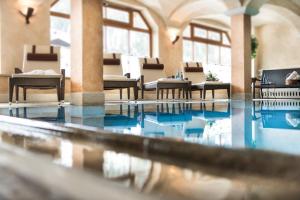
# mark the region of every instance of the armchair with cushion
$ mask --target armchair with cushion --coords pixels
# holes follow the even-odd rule
[[[28,89],[37,89],[41,90],[56,89],[57,93],[57,97],[59,102],[64,101],[65,75],[65,71],[60,69],[60,48],[51,46],[43,45],[25,45],[24,50],[23,66],[22,69],[18,68],[15,68],[15,72],[9,79],[9,103],[11,103],[13,98],[13,91],[16,86],[16,103],[19,99],[19,88],[23,88],[23,95],[24,101],[26,101]]]
[[[204,69],[203,68],[202,63],[196,62],[186,62],[188,63],[184,63],[183,69],[184,73],[184,78],[187,80],[191,81],[190,94],[190,98],[192,98],[192,91],[200,91],[200,98],[206,98],[206,91],[211,89],[213,98],[215,97],[215,90],[222,89],[223,89],[227,90],[228,98],[230,98],[230,90],[231,86],[230,83],[224,83],[217,81],[206,81],[206,77],[204,73]]]
[[[103,67],[104,91],[105,90],[110,90],[119,89],[120,91],[120,99],[122,99],[122,89],[127,89],[128,93],[128,99],[130,99],[130,88],[134,88],[134,97],[136,101],[138,98],[138,80],[130,78],[130,74],[125,74],[123,73],[123,69],[121,63],[121,54],[110,53],[106,53],[104,54]]]
[[[189,86],[189,81],[176,79],[167,77],[164,71],[164,64],[162,64],[158,58],[143,58],[139,60],[141,61],[140,62],[141,82],[142,98],[144,98],[144,92],[147,91],[156,91],[157,97],[158,100],[159,98],[159,94],[161,91],[161,96],[163,99],[163,90],[166,89],[172,89],[172,94],[174,100],[174,94],[174,90],[177,89],[181,89],[185,91],[187,94]]]

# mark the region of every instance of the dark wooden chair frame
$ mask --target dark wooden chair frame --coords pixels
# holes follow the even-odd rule
[[[159,100],[161,94],[161,99],[163,99],[164,94],[164,90],[167,90],[167,97],[166,95],[167,99],[169,95],[169,90],[172,90],[172,98],[175,99],[175,90],[178,89],[179,91],[178,99],[179,97],[180,99],[180,94],[182,90],[185,98],[188,99],[189,99],[189,94],[188,96],[190,85],[190,83],[188,82],[181,82],[183,83],[175,82],[158,82],[151,87],[146,88],[146,86],[144,80],[144,75],[142,75],[140,79],[141,81],[141,87],[140,85],[142,95],[142,99],[144,99],[144,92],[147,91],[156,91],[157,100]],[[172,77],[168,77],[170,78],[174,78],[173,75]]]
[[[231,84],[229,83],[224,83],[220,84],[207,84],[191,85],[190,88],[190,98],[192,98],[192,91],[200,91],[200,98],[206,99],[206,94],[207,90],[211,90],[212,92],[212,96],[214,100],[215,96],[215,90],[227,90],[227,94],[228,98],[231,98]]]
[[[252,96],[254,100],[256,97],[256,89],[259,89],[260,93],[259,94],[261,99],[264,99],[263,90],[264,89],[270,89],[289,88],[300,88],[300,81],[297,83],[293,85],[286,85],[285,80],[287,74],[296,71],[300,74],[300,68],[292,68],[288,69],[267,70],[264,70],[262,74],[262,78],[261,79],[257,78],[256,77],[251,79],[252,91]],[[267,97],[270,98],[272,97]]]
[[[25,102],[27,99],[27,90],[30,89],[47,90],[52,89],[56,89],[57,93],[58,102],[64,101],[65,95],[65,71],[63,68],[61,71],[62,76],[58,78],[45,78],[15,77],[10,77],[9,80],[9,103],[12,103],[13,99],[13,96],[14,88],[16,88],[15,93],[16,91],[16,102],[20,101],[19,100],[19,88],[23,88],[23,98]],[[19,68],[15,68],[15,73],[17,74],[24,73]]]
[[[120,99],[122,99],[123,95],[122,96],[123,89],[127,89],[127,93],[128,101],[130,98],[130,89],[133,88],[134,94],[134,100],[138,100],[138,84],[139,80],[130,80],[124,81],[113,80],[109,81],[104,81],[104,90],[112,90],[119,89],[120,93]],[[130,79],[130,75],[128,72],[125,76]]]

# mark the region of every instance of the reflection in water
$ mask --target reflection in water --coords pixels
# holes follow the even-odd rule
[[[183,141],[215,146],[221,146],[231,148],[249,148],[276,151],[293,154],[300,154],[300,146],[298,145],[300,141],[300,101],[264,101],[262,102],[234,102],[230,103],[226,102],[206,103],[172,103],[150,104],[131,104],[111,105],[104,107],[81,107],[71,106],[56,108],[58,107],[36,108],[19,108],[8,111],[8,109],[0,109],[0,114],[27,118],[59,123],[73,123],[86,125],[101,128],[121,134],[131,134],[149,137],[162,137],[174,138]]]
[[[83,169],[96,175],[101,176],[148,195],[157,195],[162,199],[168,199],[172,200],[183,199],[243,199],[280,199],[284,195],[288,200],[290,195],[298,194],[293,185],[286,185],[274,180],[267,180],[251,177],[238,178],[236,175],[232,178],[225,177],[208,174],[200,170],[192,170],[187,168],[183,168],[173,165],[133,156],[127,153],[118,152],[107,148],[99,144],[79,143],[71,140],[67,140],[53,137],[36,136],[31,136],[13,135],[5,133],[0,133],[1,142],[16,145],[23,148],[53,157],[53,162],[68,167]]]
[[[247,134],[251,135],[251,141],[249,147],[253,148],[262,149],[287,153],[294,154],[300,154],[300,148],[299,144],[300,140],[300,128],[299,124],[300,120],[300,101],[264,101],[260,102],[253,103],[253,107],[252,110],[253,114],[252,119],[252,132]]]
[[[215,105],[215,103],[207,104],[185,104],[163,103],[165,104],[160,104],[148,105],[150,104],[136,105],[132,110],[129,105],[124,112],[122,105],[120,107],[119,114],[113,109],[107,111],[104,120],[104,125],[105,129],[115,132],[139,135],[150,137],[166,137],[175,138],[191,142],[208,144],[226,146],[230,146],[231,142],[230,104],[228,103]]]

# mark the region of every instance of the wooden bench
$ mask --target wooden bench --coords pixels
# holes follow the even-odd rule
[[[287,85],[286,82],[286,77],[294,71],[298,72],[300,75],[300,68],[292,68],[288,69],[281,69],[263,70],[261,79],[256,78],[252,78],[252,95],[255,100],[256,94],[256,89],[259,89],[260,93],[260,98],[267,98],[274,99],[279,98],[283,99],[294,98],[300,98],[300,81],[293,83],[295,84]]]

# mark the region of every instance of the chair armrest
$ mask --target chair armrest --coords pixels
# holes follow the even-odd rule
[[[261,80],[255,77],[253,78],[251,78],[252,85],[253,83],[254,85],[257,81],[261,81]]]
[[[23,73],[21,69],[19,68],[15,68],[15,70],[14,68],[15,74],[19,74]]]
[[[131,78],[131,74],[129,73],[127,73],[123,76],[126,76],[129,80]]]

